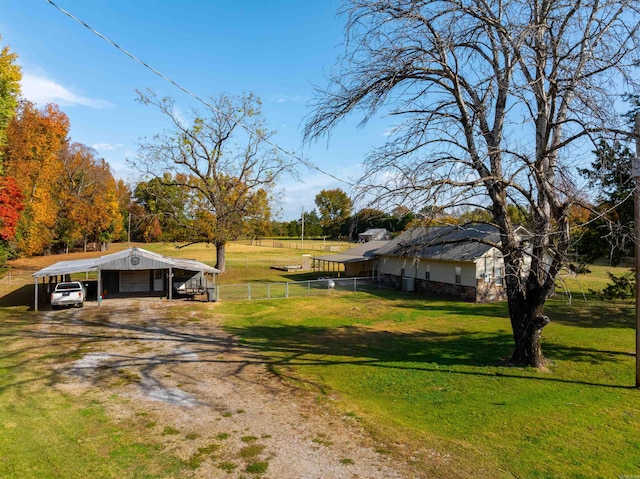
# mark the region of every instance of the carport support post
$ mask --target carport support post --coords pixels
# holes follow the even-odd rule
[[[101,299],[103,294],[102,285],[101,269],[98,269],[97,274],[98,272],[97,287],[97,297],[98,305],[101,305]]]
[[[168,295],[168,299],[171,300],[172,300],[172,267],[169,267],[169,273],[168,290],[169,288]]]
[[[36,276],[35,281],[35,290],[34,305],[34,309],[37,313],[38,309],[38,279]]]

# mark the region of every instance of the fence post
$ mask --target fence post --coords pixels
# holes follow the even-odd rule
[[[289,282],[286,282],[285,285],[285,298],[289,298]]]
[[[252,284],[248,283],[248,299],[251,300],[251,285]]]
[[[307,281],[308,289],[308,296],[310,296],[310,281],[311,280]]]
[[[353,288],[354,292],[357,292],[357,278],[354,277],[353,280]]]
[[[270,286],[268,283],[267,288],[267,299],[270,299]]]

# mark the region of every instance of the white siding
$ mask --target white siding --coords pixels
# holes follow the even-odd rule
[[[447,261],[421,260],[416,263],[413,259],[407,259],[392,257],[381,257],[378,264],[378,270],[379,274],[384,274],[400,276],[404,268],[404,276],[421,279],[425,280],[426,264],[430,264],[430,280],[433,281],[451,284],[455,284],[455,267],[461,267],[461,285],[474,287],[477,285],[476,266],[474,263],[470,263]]]
[[[477,279],[482,279],[485,273],[489,273],[492,281],[495,279],[496,273],[496,268],[504,268],[504,262],[501,253],[496,248],[492,248],[482,257],[476,260],[476,267]]]

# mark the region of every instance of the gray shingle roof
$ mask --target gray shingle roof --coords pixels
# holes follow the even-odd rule
[[[484,241],[499,244],[500,238],[497,228],[484,224],[463,226],[443,226],[417,227],[403,233],[376,251],[376,256],[403,256],[415,258],[425,258],[443,260],[471,262],[481,257],[494,246],[480,241]]]

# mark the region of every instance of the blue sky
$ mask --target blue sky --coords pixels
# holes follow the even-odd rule
[[[385,122],[372,122],[364,129],[357,128],[357,116],[344,122],[329,139],[303,148],[301,130],[315,86],[327,86],[326,78],[342,48],[344,19],[335,15],[340,5],[338,0],[307,1],[303,0],[213,0],[207,1],[185,0],[53,0],[57,4],[170,78],[202,97],[253,92],[261,98],[269,127],[277,131],[275,141],[283,149],[302,155],[312,163],[340,178],[354,179],[360,176],[362,161],[369,150],[385,141]],[[58,103],[71,120],[71,140],[93,147],[110,163],[114,176],[134,183],[138,173],[127,165],[126,160],[135,158],[139,140],[159,132],[166,126],[165,118],[155,109],[137,104],[135,90],[149,88],[161,95],[174,97],[179,108],[186,111],[197,105],[196,101],[125,55],[90,31],[60,12],[45,0],[0,0],[0,41],[18,55],[23,74],[23,96],[41,106],[49,102]],[[287,177],[279,182],[281,194],[279,220],[298,218],[302,207],[307,211],[314,208],[314,196],[323,189],[342,188],[349,192],[349,186],[319,172],[301,167],[299,181]]]

